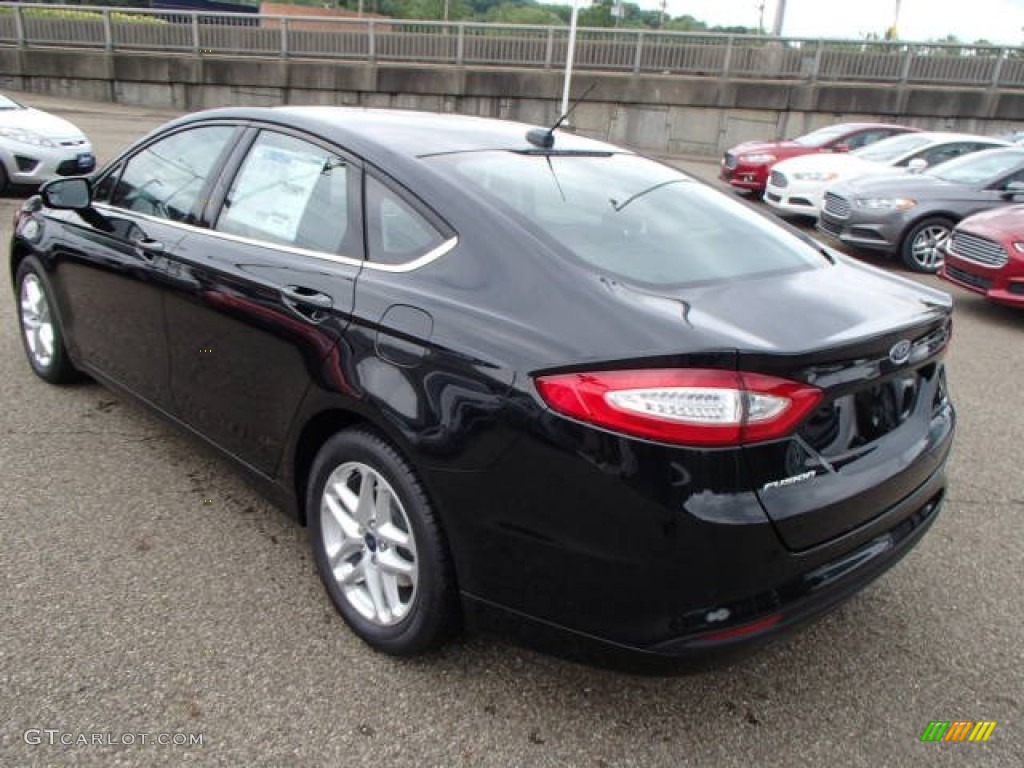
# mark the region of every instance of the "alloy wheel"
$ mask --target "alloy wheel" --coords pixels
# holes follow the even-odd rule
[[[419,577],[416,542],[411,525],[401,502],[389,482],[376,470],[362,462],[347,462],[336,468],[327,479],[321,501],[321,527],[324,549],[331,572],[347,602],[366,620],[378,626],[393,626],[407,616],[415,602]]]
[[[53,363],[56,340],[51,310],[40,280],[35,274],[27,274],[22,281],[20,293],[21,319],[26,346],[33,361],[39,368],[46,369]]]
[[[923,228],[915,235],[911,245],[911,252],[913,260],[923,271],[936,272],[944,263],[943,247],[950,235],[951,231],[949,227],[941,224],[933,224]]]

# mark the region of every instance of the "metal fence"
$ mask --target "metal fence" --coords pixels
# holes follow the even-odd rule
[[[563,67],[569,46],[567,27],[346,17],[281,16],[0,2],[0,46],[31,48],[93,48],[110,50],[284,57],[537,68]],[[575,64],[580,70],[691,75],[759,79],[794,79],[830,82],[901,82],[1024,88],[1024,48],[926,43],[845,41],[644,30],[582,28],[578,31]]]

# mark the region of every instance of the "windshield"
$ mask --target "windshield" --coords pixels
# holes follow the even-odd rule
[[[981,184],[994,181],[1000,177],[1011,172],[1024,163],[1024,150],[985,150],[945,162],[925,171],[925,173],[946,181],[965,184]]]
[[[23,106],[11,99],[1,94],[0,95],[0,110],[24,109]]]
[[[932,140],[927,137],[914,134],[905,134],[881,140],[876,143],[850,153],[861,159],[873,162],[893,164],[897,160],[908,153],[925,146]]]
[[[499,151],[437,155],[426,159],[463,189],[514,216],[522,225],[599,270],[642,283],[660,285],[740,278],[771,272],[824,265],[824,257],[812,245],[743,205],[665,165],[627,154],[546,155]]]
[[[798,144],[810,147],[821,147],[849,132],[849,128],[842,126],[829,126],[831,127],[822,128],[792,140]]]

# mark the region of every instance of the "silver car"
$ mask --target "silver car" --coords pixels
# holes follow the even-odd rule
[[[9,185],[35,185],[59,177],[89,174],[95,169],[96,161],[91,144],[84,134],[72,123],[43,111],[24,106],[6,96],[0,95],[0,192],[5,191]]]
[[[909,269],[921,272],[935,272],[942,267],[945,243],[956,224],[970,214],[1024,200],[1024,148],[1013,147],[981,151],[943,163],[922,173],[891,177],[869,177],[837,183],[826,190],[823,207],[817,229],[847,244],[900,256]]]

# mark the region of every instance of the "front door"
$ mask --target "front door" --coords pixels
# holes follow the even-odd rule
[[[72,355],[87,368],[127,388],[153,404],[166,409],[170,404],[167,345],[164,326],[163,303],[166,258],[188,238],[189,226],[202,206],[203,193],[213,169],[229,149],[237,128],[228,125],[203,127],[166,136],[144,147],[108,171],[96,184],[93,208],[83,212],[54,212],[66,221],[66,240],[57,247],[57,290],[61,292]]]

